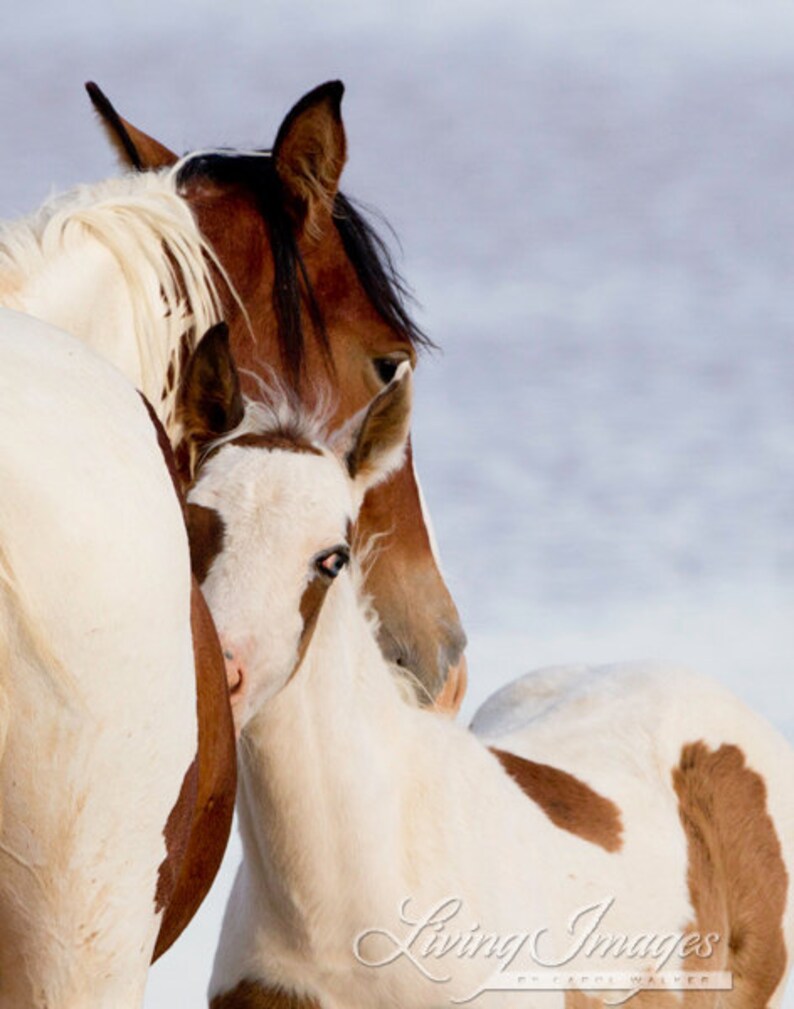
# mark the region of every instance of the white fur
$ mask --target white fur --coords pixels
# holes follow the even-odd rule
[[[227,446],[211,460],[192,498],[219,511],[226,527],[225,549],[216,559],[205,586],[211,610],[225,639],[245,642],[250,665],[249,704],[240,744],[239,820],[244,856],[226,911],[210,989],[212,995],[231,990],[244,978],[307,993],[329,1008],[436,1007],[473,992],[494,967],[480,958],[424,959],[428,970],[452,975],[444,985],[429,981],[405,958],[376,969],[359,964],[351,952],[356,935],[372,927],[406,935],[397,913],[405,898],[418,916],[452,895],[464,901],[459,929],[478,923],[485,932],[503,935],[548,927],[555,952],[568,948],[566,928],[576,909],[613,896],[606,930],[628,934],[685,932],[694,918],[687,885],[687,848],[671,777],[685,743],[702,739],[713,747],[734,742],[766,781],[770,807],[790,872],[794,860],[793,758],[790,748],[773,730],[720,688],[681,670],[649,666],[557,669],[528,676],[496,695],[474,721],[475,734],[403,703],[375,642],[352,580],[344,571],[328,592],[310,648],[293,678],[301,623],[297,609],[317,552],[334,546],[361,494],[333,457]],[[484,742],[568,771],[619,806],[624,828],[622,850],[613,853],[557,827],[512,783]],[[476,1006],[563,1006],[562,992],[482,995]],[[618,961],[619,968],[637,971],[637,960]],[[593,969],[593,960],[569,963],[570,968]],[[790,902],[785,926],[791,943]],[[532,963],[519,957],[513,970]]]
[[[117,366],[152,402],[173,441],[178,433],[173,410],[177,381],[163,400],[162,393],[169,362],[173,361],[178,376],[180,339],[191,328],[194,342],[220,317],[220,303],[211,272],[212,266],[225,276],[215,256],[200,233],[189,206],[176,191],[175,170],[157,173],[137,173],[83,187],[48,201],[30,218],[5,225],[0,232],[0,305],[25,312],[74,334]]]
[[[26,316],[0,308],[0,635],[0,725],[5,732],[0,760],[0,1007],[57,1006],[61,1009],[130,1009],[141,1006],[146,975],[160,920],[154,905],[158,868],[166,856],[163,829],[197,749],[195,676],[190,621],[190,570],[184,523],[152,424],[138,393],[117,370],[69,336]]]

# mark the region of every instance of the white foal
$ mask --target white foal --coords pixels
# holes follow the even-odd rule
[[[780,1004],[793,935],[788,877],[794,852],[794,757],[776,732],[719,688],[682,671],[649,667],[551,670],[523,679],[492,698],[476,718],[473,733],[407,705],[377,646],[372,623],[349,567],[350,531],[364,492],[399,462],[408,425],[411,375],[407,367],[329,449],[306,424],[250,407],[241,429],[209,449],[189,498],[198,550],[205,560],[204,590],[240,686],[235,698],[240,734],[238,808],[244,855],[227,909],[209,993],[214,1009],[296,1006],[429,1009],[465,999],[478,1006],[590,1008],[628,998],[636,986],[654,986],[631,997],[631,1005],[754,1007]],[[669,992],[697,984],[720,990]]]
[[[197,791],[197,683],[210,675],[212,640],[193,626],[197,601],[192,585],[187,537],[181,506],[150,413],[138,391],[115,369],[74,338],[32,318],[0,309],[0,874],[0,1008],[5,1009],[138,1009],[160,926],[181,872]],[[222,659],[216,642],[216,671],[224,684]]]

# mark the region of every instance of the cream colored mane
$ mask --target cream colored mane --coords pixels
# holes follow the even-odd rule
[[[179,349],[183,334],[189,331],[191,344],[221,317],[221,302],[214,277],[220,276],[236,299],[229,280],[211,248],[203,238],[187,202],[177,193],[174,169],[163,172],[132,174],[84,186],[51,198],[29,217],[0,226],[0,304],[13,309],[23,305],[24,286],[45,268],[54,257],[79,247],[87,239],[94,239],[113,255],[119,266],[129,294],[143,386],[152,399],[152,390],[165,387],[169,364],[174,363],[174,386],[178,385]],[[151,291],[159,289],[160,299],[152,298]]]

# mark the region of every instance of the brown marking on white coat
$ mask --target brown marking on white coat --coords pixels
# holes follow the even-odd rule
[[[732,973],[733,987],[730,991],[639,992],[625,1004],[636,1009],[765,1009],[786,973],[787,957],[783,929],[788,879],[777,834],[767,808],[767,792],[763,778],[747,765],[743,751],[735,745],[725,744],[713,751],[701,741],[684,745],[678,765],[672,769],[672,783],[679,802],[679,815],[686,839],[688,857],[687,882],[695,920],[682,926],[683,935],[717,935],[708,958],[691,954],[682,962],[684,971],[724,971]],[[603,997],[576,992],[566,992],[565,1009],[605,1009]],[[653,908],[649,908],[648,931],[653,931]]]
[[[287,430],[282,431],[275,430],[261,433],[247,433],[232,439],[227,443],[243,448],[248,447],[269,450],[278,450],[322,456],[322,450],[318,447],[299,435]]]
[[[191,597],[191,624],[193,635],[196,675],[198,731],[198,744],[196,797],[180,869],[162,921],[153,957],[153,962],[172,945],[190,921],[206,895],[218,871],[228,842],[234,809],[237,771],[235,736],[228,691],[225,665],[215,626],[197,581],[193,577]]]
[[[300,602],[300,612],[303,624],[299,641],[297,661],[292,675],[293,677],[301,665],[312,639],[323,603],[332,583],[317,572],[311,578],[304,590]]]
[[[214,996],[210,1002],[210,1009],[320,1009],[320,1003],[312,997],[291,993],[275,987],[270,987],[254,980],[242,980],[233,990]]]
[[[197,762],[195,758],[186,772],[176,803],[169,814],[163,833],[166,844],[166,857],[159,867],[154,905],[157,913],[165,909],[171,902],[175,894],[177,882],[185,857],[193,816],[197,801],[198,783],[198,771]]]
[[[190,551],[192,572],[200,584],[204,582],[215,559],[223,548],[225,528],[223,520],[217,510],[198,504],[188,503],[186,507],[186,522]]]
[[[723,938],[714,951],[720,963],[709,961],[708,969],[730,971],[733,975],[733,991],[722,994],[724,1007],[766,1007],[785,974],[787,955],[782,925],[789,882],[778,837],[767,807],[767,790],[763,777],[747,766],[744,753],[736,745],[724,744],[713,752],[701,741],[683,746],[679,765],[673,769],[672,778],[688,848],[687,881],[699,933],[715,932]]]
[[[153,956],[153,962],[173,944],[189,922],[208,891],[218,871],[230,834],[236,790],[236,760],[235,737],[227,685],[225,664],[214,624],[194,574],[191,584],[191,629],[193,642],[197,698],[198,754],[186,773],[180,793],[164,827],[167,855],[159,869],[154,904],[157,911],[165,908]],[[165,432],[148,401],[141,396],[155,430],[159,446],[187,525],[187,511],[172,452]]]
[[[614,802],[596,792],[592,788],[569,773],[549,765],[538,763],[495,748],[490,748],[507,773],[519,786],[543,811],[556,826],[603,848],[610,853],[619,851],[622,846],[622,825],[620,811]]]

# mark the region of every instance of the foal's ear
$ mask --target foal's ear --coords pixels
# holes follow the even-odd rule
[[[321,230],[323,219],[330,217],[346,157],[346,140],[341,115],[341,102],[345,86],[339,81],[331,81],[317,87],[302,98],[287,115],[280,128],[273,149],[274,166],[289,200],[294,217],[301,228],[316,238]]]
[[[227,324],[222,322],[209,329],[197,346],[189,360],[181,380],[178,401],[178,414],[184,426],[185,436],[191,445],[198,448],[235,428],[243,418],[244,408],[238,372],[230,350]]]
[[[334,448],[342,458],[350,474],[363,493],[382,481],[402,464],[409,433],[412,401],[412,371],[407,360],[400,365],[394,378],[371,402],[365,409],[354,416],[339,432],[333,442]]]
[[[87,82],[85,86],[91,101],[100,118],[103,128],[123,167],[130,167],[138,171],[168,167],[175,165],[179,158],[162,144],[136,128],[121,117],[101,90],[94,82]]]

